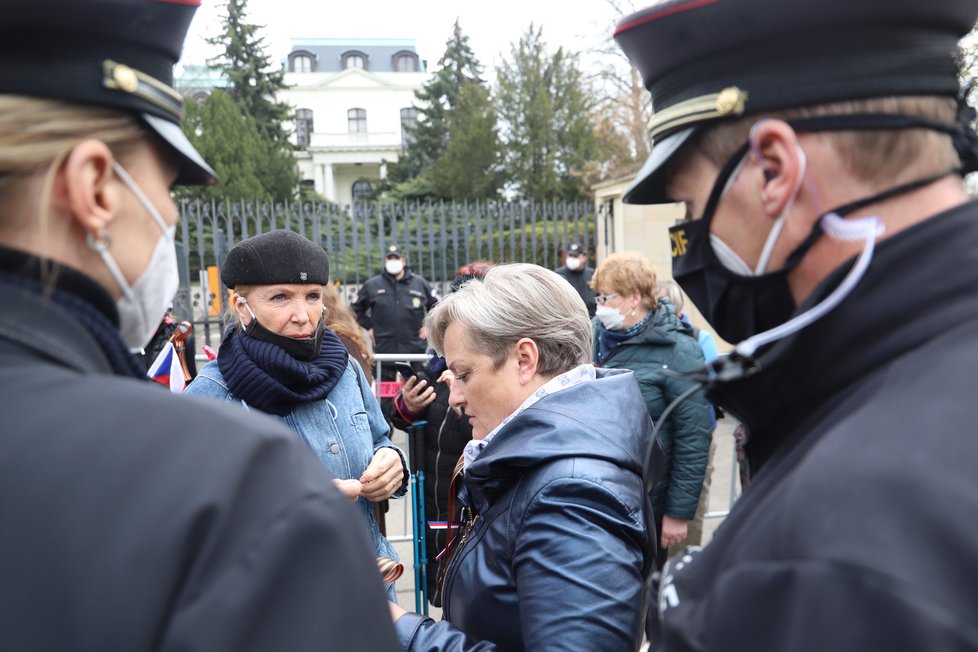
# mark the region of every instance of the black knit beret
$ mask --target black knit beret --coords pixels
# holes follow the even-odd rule
[[[323,248],[301,235],[289,230],[280,229],[252,237],[238,243],[229,251],[221,271],[221,279],[225,286],[232,289],[240,285],[306,284],[326,285],[329,280],[329,257]]]

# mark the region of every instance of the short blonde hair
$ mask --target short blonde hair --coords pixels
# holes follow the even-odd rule
[[[604,288],[611,288],[614,292],[624,295],[639,293],[643,305],[646,309],[654,310],[658,307],[655,270],[650,261],[639,253],[635,252],[613,253],[605,259],[595,271],[590,284],[593,289]]]
[[[539,351],[538,373],[545,377],[551,377],[590,362],[592,330],[587,308],[577,291],[564,279],[552,271],[530,264],[506,264],[495,266],[487,271],[482,281],[472,280],[442,299],[428,314],[424,325],[435,350],[443,354],[445,333],[449,325],[457,322],[466,329],[473,349],[489,356],[497,369],[505,362],[513,345],[524,337],[534,341]]]
[[[933,174],[960,166],[960,161],[948,135],[929,129],[899,129],[895,130],[862,130],[818,132],[833,147],[856,180],[868,183],[891,184],[911,167],[914,175]],[[881,113],[907,115],[953,124],[956,114],[956,103],[954,99],[929,96],[905,96],[842,101],[750,116],[706,129],[698,138],[695,147],[720,168],[748,138],[751,127],[764,117],[788,121],[800,118],[868,113]]]

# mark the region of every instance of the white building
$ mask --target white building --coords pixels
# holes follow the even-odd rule
[[[416,122],[415,94],[429,79],[425,64],[417,54],[414,40],[374,39],[295,39],[287,60],[286,84],[290,87],[278,98],[296,108],[295,140],[298,147],[297,158],[301,177],[305,183],[311,183],[318,193],[339,204],[351,204],[354,197],[369,191],[371,181],[384,178],[386,172],[383,161],[398,161],[406,136],[405,127]]]

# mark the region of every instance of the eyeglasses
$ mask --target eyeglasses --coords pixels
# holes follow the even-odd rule
[[[619,296],[619,293],[611,293],[613,294],[603,295],[603,294],[595,296],[595,302],[600,305],[604,304],[611,299]]]

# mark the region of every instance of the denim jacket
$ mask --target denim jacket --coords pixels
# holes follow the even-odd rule
[[[389,437],[389,428],[364,376],[358,365],[350,359],[341,379],[325,399],[300,405],[284,417],[270,416],[280,419],[308,445],[333,477],[340,479],[359,479],[377,450],[383,447],[394,448],[400,456],[404,467],[404,482],[393,497],[403,497],[407,489],[408,469],[403,452],[394,445]],[[205,365],[192,383],[186,388],[186,393],[240,404],[249,409],[247,405],[231,393],[218,367],[218,361],[214,360]],[[380,533],[372,503],[361,497],[358,501],[362,514],[373,539],[378,556],[398,558],[389,541]]]

